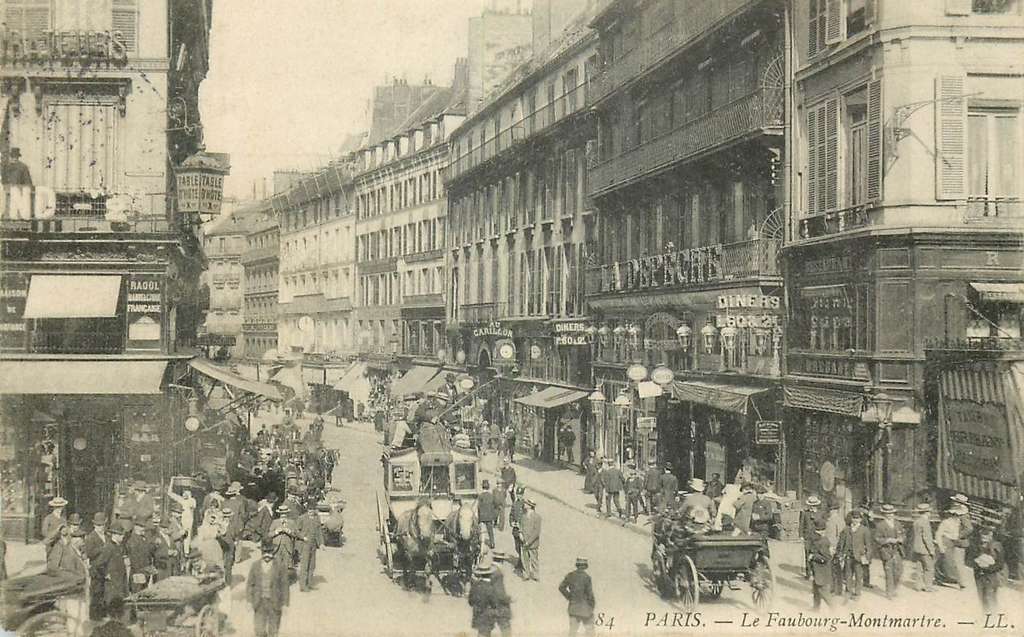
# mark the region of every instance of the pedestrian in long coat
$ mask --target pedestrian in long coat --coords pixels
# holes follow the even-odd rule
[[[275,547],[268,543],[263,546],[261,560],[255,561],[250,569],[246,583],[246,597],[254,610],[254,631],[256,637],[276,637],[279,631],[283,610],[289,604],[290,598],[288,573],[287,569],[275,556]]]
[[[929,592],[934,590],[933,586],[935,577],[934,570],[936,547],[931,526],[930,507],[929,503],[919,503],[915,509],[917,516],[913,522],[912,537],[912,549],[915,561],[919,567],[919,575],[921,579],[918,591]]]
[[[493,565],[483,566],[478,564],[473,571],[473,576],[467,600],[472,610],[471,623],[472,628],[476,630],[479,637],[489,637],[497,623],[496,615],[501,601],[491,579],[494,571]]]
[[[588,563],[586,559],[577,557],[575,565],[576,569],[565,576],[559,586],[559,591],[568,602],[569,630],[569,635],[573,636],[577,634],[581,626],[583,625],[586,635],[595,635],[594,614],[596,603],[591,579],[587,571]]]
[[[841,531],[835,553],[840,568],[845,582],[845,588],[848,598],[855,600],[859,598],[861,590],[863,565],[870,563],[871,547],[870,549],[871,538],[866,528],[862,526],[862,520],[859,511],[854,510],[846,515],[846,527]]]
[[[596,478],[598,463],[595,452],[591,451],[589,455],[585,460],[583,464],[584,472],[584,484],[583,489],[585,493],[592,493],[594,489],[594,483]]]
[[[741,486],[741,495],[735,504],[736,512],[734,520],[735,527],[748,534],[751,530],[751,524],[753,512],[753,506],[756,499],[755,492],[755,488],[751,483],[747,483]]]
[[[521,531],[522,521],[525,515],[526,509],[524,500],[525,496],[525,487],[517,487],[516,492],[516,496],[510,508],[509,519],[517,557],[516,571],[521,571],[523,567],[522,560],[522,538]]]
[[[949,584],[964,588],[963,579],[960,573],[958,548],[962,542],[960,535],[960,520],[959,509],[952,507],[945,512],[945,516],[937,528],[935,540],[937,553],[935,566],[936,584]]]
[[[84,552],[89,563],[90,581],[90,619],[96,621],[102,618],[104,610],[104,596],[105,574],[99,567],[99,558],[105,547],[110,541],[106,528],[107,520],[106,513],[98,512],[92,516],[92,529],[86,536],[84,540]]]
[[[993,539],[993,530],[988,527],[984,527],[979,530],[976,538],[968,548],[966,555],[967,563],[973,569],[977,591],[983,608],[986,613],[998,612],[998,589],[1001,583],[1002,571],[1005,565],[1004,551],[1001,543]]]
[[[486,527],[488,537],[487,543],[492,550],[495,546],[494,535],[494,526],[498,519],[498,513],[497,506],[494,495],[490,490],[490,485],[488,480],[482,482],[482,491],[477,500],[477,509],[478,521]]]
[[[497,513],[497,519],[496,524],[499,531],[504,531],[505,527],[505,510],[507,494],[507,488],[503,480],[499,479],[495,485],[492,492]]]
[[[888,503],[881,506],[882,519],[876,523],[873,535],[877,553],[881,559],[885,576],[887,596],[891,599],[898,595],[899,584],[902,577],[902,563],[904,555],[903,540],[903,531],[895,516],[895,508]]]
[[[155,573],[154,563],[155,545],[148,536],[146,526],[139,520],[134,526],[132,532],[125,540],[124,550],[129,560],[130,571],[130,589],[132,593],[140,591],[148,586],[149,576]]]
[[[647,515],[651,515],[656,508],[656,503],[657,495],[660,489],[660,484],[661,472],[657,465],[652,464],[647,470],[644,479],[644,489],[645,495],[644,510]]]
[[[541,530],[541,519],[536,510],[536,504],[533,500],[526,498],[524,502],[526,506],[526,513],[522,522],[522,541],[523,575],[524,579],[537,581],[539,565],[539,546]]]
[[[130,593],[128,580],[127,557],[125,552],[124,539],[130,531],[130,524],[124,521],[120,521],[111,528],[110,542],[105,545],[98,556],[96,567],[103,576],[104,581],[103,590],[103,604],[105,609],[124,601]]]
[[[324,542],[322,529],[317,511],[311,508],[299,519],[297,532],[300,537],[296,543],[296,548],[299,555],[299,580],[300,590],[307,591],[312,589],[316,566],[316,553]]]
[[[66,507],[69,502],[65,499],[59,496],[50,500],[48,504],[51,510],[42,520],[41,529],[45,553],[47,558],[52,547],[60,539],[60,529],[67,524],[67,520],[65,516]]]
[[[825,533],[825,524],[820,520],[815,523],[815,532],[816,536],[812,542],[812,547],[810,559],[812,568],[812,601],[814,610],[818,611],[823,600],[831,611],[832,605],[831,589],[833,582],[833,576],[832,572],[833,564],[832,550]]]
[[[678,480],[671,470],[670,466],[666,465],[659,481],[660,497],[660,505],[659,510],[663,513],[669,509],[674,501],[676,493],[678,490]]]
[[[153,538],[154,546],[153,560],[156,573],[155,581],[159,581],[176,574],[180,571],[181,556],[180,545],[172,531],[170,521],[163,521],[159,527],[157,533]]]

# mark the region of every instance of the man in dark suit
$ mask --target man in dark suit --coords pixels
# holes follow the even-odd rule
[[[659,481],[660,495],[660,504],[659,509],[661,513],[665,513],[671,507],[678,489],[678,480],[671,470],[671,466],[666,465]]]
[[[705,494],[713,500],[715,500],[721,497],[724,490],[724,484],[723,484],[719,473],[713,473],[711,478],[708,482],[706,486]]]
[[[488,480],[482,481],[482,491],[477,500],[478,515],[478,519],[481,524],[484,524],[487,530],[488,538],[487,543],[492,550],[495,546],[494,533],[494,527],[498,518],[497,507],[493,494],[490,490],[490,484]]]
[[[268,499],[263,499],[259,501],[255,514],[251,516],[246,524],[246,537],[261,544],[265,541],[270,539],[268,533],[273,520],[272,502]]]
[[[517,558],[516,571],[522,571],[522,546],[521,525],[526,509],[524,500],[525,496],[525,488],[521,486],[516,488],[516,496],[510,508],[509,517]]]
[[[254,562],[250,570],[246,583],[246,596],[255,613],[254,630],[256,637],[277,637],[279,630],[283,609],[290,603],[289,586],[287,569],[281,561],[275,559],[275,545],[264,543],[262,551],[262,559]]]
[[[888,503],[881,506],[882,519],[874,525],[874,540],[877,552],[882,562],[886,583],[886,594],[891,600],[897,596],[902,573],[902,563],[904,555],[903,540],[903,531],[895,516],[895,508]]]
[[[104,581],[102,601],[104,610],[126,600],[129,595],[128,570],[124,542],[131,529],[131,524],[123,520],[118,522],[111,528],[110,541],[105,544],[96,560],[95,568],[101,573]],[[95,590],[90,593],[96,595]]]
[[[153,554],[153,561],[156,572],[155,581],[159,581],[178,573],[180,569],[181,555],[177,539],[172,533],[170,521],[164,520],[159,525],[156,533],[152,538],[154,547]]]
[[[541,519],[536,510],[536,504],[533,500],[526,498],[524,502],[526,506],[526,512],[522,521],[522,541],[523,575],[524,579],[538,581],[539,557],[539,547],[541,528]]]
[[[85,556],[89,560],[90,580],[90,619],[95,621],[102,618],[104,611],[104,594],[105,574],[98,567],[100,554],[110,542],[106,527],[107,523],[107,515],[101,511],[93,514],[92,523],[93,528],[86,536],[84,540],[84,548]]]
[[[298,523],[298,533],[300,537],[296,543],[296,549],[299,555],[299,568],[298,579],[301,591],[307,591],[312,589],[316,565],[316,552],[324,543],[322,530],[318,513],[314,508],[310,508],[304,515],[300,516]]]
[[[501,481],[510,492],[515,488],[517,481],[517,475],[515,469],[507,459],[503,463],[500,473]]]
[[[862,582],[862,570],[865,564],[870,563],[871,549],[871,539],[867,529],[862,524],[862,519],[858,509],[846,514],[846,526],[840,534],[835,553],[836,560],[844,578],[846,594],[849,599],[856,600],[860,597]]]
[[[504,531],[505,527],[505,510],[507,494],[507,487],[503,480],[499,478],[492,491],[498,516],[496,524],[499,531]]]
[[[1004,550],[1001,543],[993,539],[993,530],[989,527],[982,527],[974,540],[969,546],[965,554],[966,563],[973,569],[978,593],[983,609],[986,613],[998,612],[998,601],[997,596],[1003,569],[1005,565]]]
[[[146,523],[141,520],[136,520],[131,534],[124,541],[124,552],[129,557],[130,577],[130,590],[134,593],[146,588],[148,584],[149,576],[155,573],[154,561],[155,547],[147,531]]]
[[[832,609],[832,600],[831,589],[833,576],[832,571],[832,550],[825,534],[825,522],[818,519],[815,523],[815,537],[812,541],[810,559],[812,571],[812,592],[813,608],[816,612],[819,608],[823,600],[830,610]]]
[[[577,557],[575,565],[576,569],[565,576],[559,586],[559,591],[568,600],[569,630],[570,636],[576,635],[582,625],[587,635],[595,635],[594,618],[594,612],[596,604],[591,578],[587,572],[588,563],[586,559]]]
[[[606,466],[601,475],[601,481],[606,494],[605,499],[605,512],[606,516],[610,516],[612,503],[614,502],[617,516],[623,517],[621,494],[625,485],[625,480],[622,473],[613,460],[606,458]]]

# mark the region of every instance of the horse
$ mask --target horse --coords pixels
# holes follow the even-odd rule
[[[463,582],[468,581],[471,575],[473,566],[479,554],[481,543],[481,538],[476,510],[471,502],[463,501],[459,508],[452,510],[443,523],[446,539],[453,547],[453,568]]]
[[[414,563],[422,559],[424,564],[424,570],[428,587],[433,556],[434,533],[436,520],[429,500],[424,498],[418,501],[415,508],[398,515],[395,526],[395,540],[405,557],[407,564],[404,573],[407,585],[415,571]]]

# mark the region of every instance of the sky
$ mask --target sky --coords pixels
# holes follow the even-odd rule
[[[225,183],[225,196],[251,197],[253,182],[266,177],[268,193],[274,169],[312,170],[325,164],[337,151],[345,136],[368,128],[367,106],[373,87],[392,77],[406,78],[412,84],[429,77],[436,84],[449,85],[455,58],[467,56],[467,20],[480,14],[485,0],[215,0],[210,46],[210,70],[199,91],[206,150],[231,154],[231,173]]]

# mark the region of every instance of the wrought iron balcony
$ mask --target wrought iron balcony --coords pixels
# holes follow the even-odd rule
[[[777,255],[782,241],[778,239],[755,239],[731,244],[720,244],[637,258],[622,262],[587,267],[586,276],[586,292],[588,296],[648,289],[683,289],[705,287],[718,283],[747,279],[780,277]]]
[[[783,95],[780,89],[760,89],[754,92],[692,120],[661,136],[642,143],[596,166],[589,174],[589,196],[597,196],[677,163],[689,160],[697,155],[771,129],[781,129],[783,122]]]
[[[833,234],[867,226],[869,222],[868,215],[868,208],[866,203],[833,211],[806,216],[800,220],[800,237],[806,239]]]
[[[461,322],[468,323],[484,323],[497,320],[498,316],[498,302],[483,302],[485,303],[463,304],[458,308],[458,318]]]
[[[439,293],[434,293],[430,294],[404,295],[401,306],[409,308],[440,307],[444,307],[445,303],[444,296]]]
[[[1018,224],[1020,219],[1024,217],[1024,201],[1019,197],[972,197],[967,200],[966,215],[967,219],[972,221],[983,220],[996,222],[1006,219],[1014,219]]]
[[[39,233],[78,233],[82,234],[95,233],[132,234],[138,233],[155,234],[170,234],[174,232],[174,228],[166,219],[158,218],[119,222],[120,221],[108,221],[103,217],[74,217],[26,220],[6,218],[0,219],[0,229],[5,230]]]
[[[676,18],[671,24],[660,31],[656,37],[648,38],[640,45],[608,65],[603,72],[592,80],[587,95],[589,105],[596,103],[634,79],[656,68],[673,54],[690,45],[728,19],[759,3],[760,0],[692,0],[685,3],[678,1]]]

